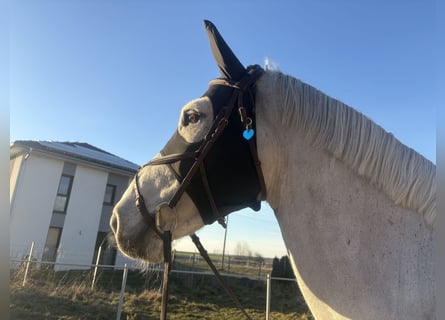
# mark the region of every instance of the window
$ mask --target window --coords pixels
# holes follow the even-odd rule
[[[101,256],[99,258],[99,265],[114,265],[115,263],[117,251],[115,247],[108,242],[108,234],[110,233],[104,232],[98,232],[97,236],[96,241],[94,256],[92,262],[92,264],[96,264],[97,260],[97,256],[99,252],[99,247],[101,247],[101,253],[100,251]]]
[[[103,203],[107,205],[114,205],[114,200],[115,196],[116,186],[115,185],[107,184],[105,192],[104,199]]]
[[[52,262],[56,261],[57,254],[57,250],[59,245],[62,228],[50,227],[48,231],[47,237],[46,241],[42,258],[43,261],[52,261]]]
[[[69,197],[71,190],[73,178],[73,176],[66,175],[62,175],[60,181],[55,202],[53,211],[56,212],[62,213],[66,213]]]

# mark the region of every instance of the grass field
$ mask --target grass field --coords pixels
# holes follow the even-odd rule
[[[23,271],[19,269],[11,270],[10,295],[10,311],[11,319],[29,320],[48,319],[72,320],[77,319],[116,319],[123,270],[100,270],[95,290],[91,289],[92,271],[73,271],[57,272],[33,268],[30,273],[26,285],[22,287]],[[196,275],[172,273],[169,290],[170,295],[168,313],[168,319],[243,319],[242,313],[237,309],[217,282],[214,276],[206,275]],[[149,272],[129,271],[121,319],[132,320],[159,319],[161,298],[160,293],[161,284],[159,272]],[[292,282],[272,281],[271,319],[312,319],[296,284]],[[266,289],[265,281],[245,278],[226,278],[230,286],[253,319],[265,319]]]

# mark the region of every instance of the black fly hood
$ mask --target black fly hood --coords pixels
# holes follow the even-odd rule
[[[227,85],[237,85],[228,83],[224,85],[223,81],[210,82],[209,90],[203,95],[210,98],[215,116],[214,123],[218,124],[229,112],[228,122],[223,131],[215,141],[200,165],[201,169],[192,176],[185,190],[197,207],[205,224],[209,224],[233,211],[246,207],[250,207],[256,211],[260,209],[261,187],[254,160],[249,145],[249,140],[255,144],[254,90],[251,86],[241,95],[235,93],[236,89]],[[189,143],[184,140],[177,131],[169,141],[161,152],[162,157],[177,154],[198,154],[218,127],[210,129],[209,135],[203,140],[197,143]],[[182,183],[197,159],[185,157],[170,164],[178,181]],[[233,108],[230,104],[235,105],[241,104],[244,108],[249,124],[249,129],[242,121],[237,107]],[[243,101],[231,101],[234,94]],[[243,134],[250,139],[246,139]]]
[[[217,220],[224,226],[224,221],[223,217],[234,211],[247,207],[251,208],[256,211],[260,210],[261,202],[266,196],[263,177],[257,155],[256,145],[255,106],[255,83],[264,72],[259,66],[243,67],[211,22],[205,20],[205,25],[211,45],[212,52],[221,71],[221,77],[210,82],[208,90],[202,95],[209,98],[212,104],[214,117],[212,126],[204,139],[196,143],[188,143],[177,130],[161,151],[161,155],[144,166],[151,165],[167,164],[170,168],[181,185],[169,203],[169,207],[173,208],[184,192],[188,194],[198,209],[204,223],[210,224]]]

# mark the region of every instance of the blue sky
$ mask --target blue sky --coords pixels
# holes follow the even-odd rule
[[[46,140],[87,142],[138,164],[143,164],[161,149],[175,129],[181,106],[205,92],[209,80],[220,75],[211,55],[202,20],[212,20],[243,64],[263,64],[266,57],[277,64],[280,70],[303,80],[360,111],[432,161],[436,163],[435,23],[435,2],[422,0],[357,2],[353,1],[181,1],[52,0],[30,1],[19,0],[10,2],[10,140]],[[227,251],[233,252],[238,243],[247,243],[252,252],[268,256],[286,254],[280,233],[271,209],[266,206],[260,213],[244,210],[230,216]],[[210,252],[221,251],[224,233],[221,227],[211,225],[199,233]],[[189,239],[178,242],[176,248],[193,250]]]

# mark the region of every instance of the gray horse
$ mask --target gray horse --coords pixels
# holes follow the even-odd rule
[[[276,215],[301,290],[307,303],[316,319],[434,319],[435,305],[432,243],[436,214],[436,166],[405,145],[360,113],[303,82],[280,72],[265,70],[244,92],[241,104],[235,106],[227,122],[240,124],[239,136],[241,148],[237,149],[238,142],[220,143],[218,154],[201,159],[196,166],[201,168],[200,187],[182,184],[191,167],[190,153],[201,151],[203,144],[215,130],[215,122],[238,87],[250,74],[233,54],[212,24],[206,20],[206,27],[225,86],[211,86],[203,96],[186,104],[181,111],[177,132],[153,162],[143,167],[116,206],[110,223],[121,251],[128,256],[153,263],[162,259],[162,242],[158,234],[148,227],[136,206],[137,188],[144,198],[147,209],[154,217],[158,211],[157,228],[171,230],[174,240],[187,235],[233,211],[248,206],[257,209],[260,201],[267,200]],[[236,158],[245,146],[251,163],[247,168],[236,168]],[[226,161],[227,172],[221,177],[218,173],[224,165],[213,165],[218,157]],[[249,104],[247,119],[240,117],[237,111]],[[158,210],[166,203],[171,204],[172,197],[176,200],[169,210]],[[261,173],[255,174],[255,166],[261,163]],[[226,139],[224,131],[219,139]],[[241,136],[248,131],[247,138]],[[236,140],[239,135],[231,134]]]

